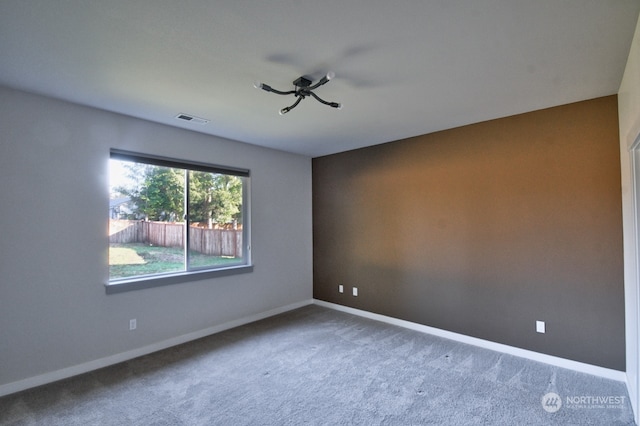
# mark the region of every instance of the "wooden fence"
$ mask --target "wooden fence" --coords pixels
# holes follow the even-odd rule
[[[183,247],[185,224],[175,223],[143,221],[111,220],[109,242],[121,244],[132,243],[142,243],[165,247]],[[190,250],[209,255],[219,256],[242,257],[242,230],[209,229],[191,226],[189,232]]]

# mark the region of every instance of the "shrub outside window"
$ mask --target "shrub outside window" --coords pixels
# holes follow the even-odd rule
[[[116,150],[111,150],[110,161],[109,250],[109,277],[108,292],[117,292],[125,290],[120,285],[145,280],[143,285],[135,285],[130,289],[142,288],[210,277],[206,272],[218,271],[233,272],[248,272],[242,268],[250,266],[248,197],[249,171],[245,170],[170,159]]]

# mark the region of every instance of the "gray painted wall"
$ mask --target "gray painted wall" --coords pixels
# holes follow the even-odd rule
[[[309,300],[312,296],[311,162],[309,158],[262,148],[144,121],[0,87],[0,386],[131,350],[294,303]],[[108,161],[110,148],[114,148],[251,169],[252,251],[255,268],[251,273],[111,295],[106,295],[104,285],[108,277],[107,253]],[[138,329],[130,333],[128,326],[129,318],[137,318]]]

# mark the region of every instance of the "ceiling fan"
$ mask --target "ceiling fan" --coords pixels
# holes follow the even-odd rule
[[[325,84],[334,78],[335,74],[333,72],[329,72],[316,83],[312,85],[312,81],[306,76],[301,76],[293,82],[294,90],[286,91],[277,90],[266,84],[257,81],[254,85],[255,88],[281,95],[288,95],[293,94],[297,99],[293,104],[287,107],[283,108],[279,111],[280,115],[284,115],[296,107],[305,97],[310,96],[312,97],[321,103],[337,109],[342,109],[342,105],[341,103],[325,101],[312,91]]]

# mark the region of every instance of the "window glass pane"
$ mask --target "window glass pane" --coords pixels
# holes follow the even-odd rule
[[[110,279],[127,278],[156,274],[185,271],[184,245],[185,237],[184,206],[185,170],[177,168],[165,167],[148,164],[110,159],[110,183],[109,234],[110,238],[109,259]]]
[[[248,232],[249,216],[247,208],[249,174],[248,170],[232,169],[198,163],[190,163],[159,157],[117,151],[112,151],[110,161],[109,256],[110,283],[115,284],[128,284],[140,282],[150,282],[149,278],[157,278],[163,282],[187,276],[192,272],[201,277],[203,272],[215,272],[219,270],[234,271],[250,265],[250,254]]]
[[[189,240],[188,263],[189,269],[195,269],[230,266],[245,263],[243,251],[243,178],[226,174],[197,171],[189,171],[188,213],[189,223]]]

